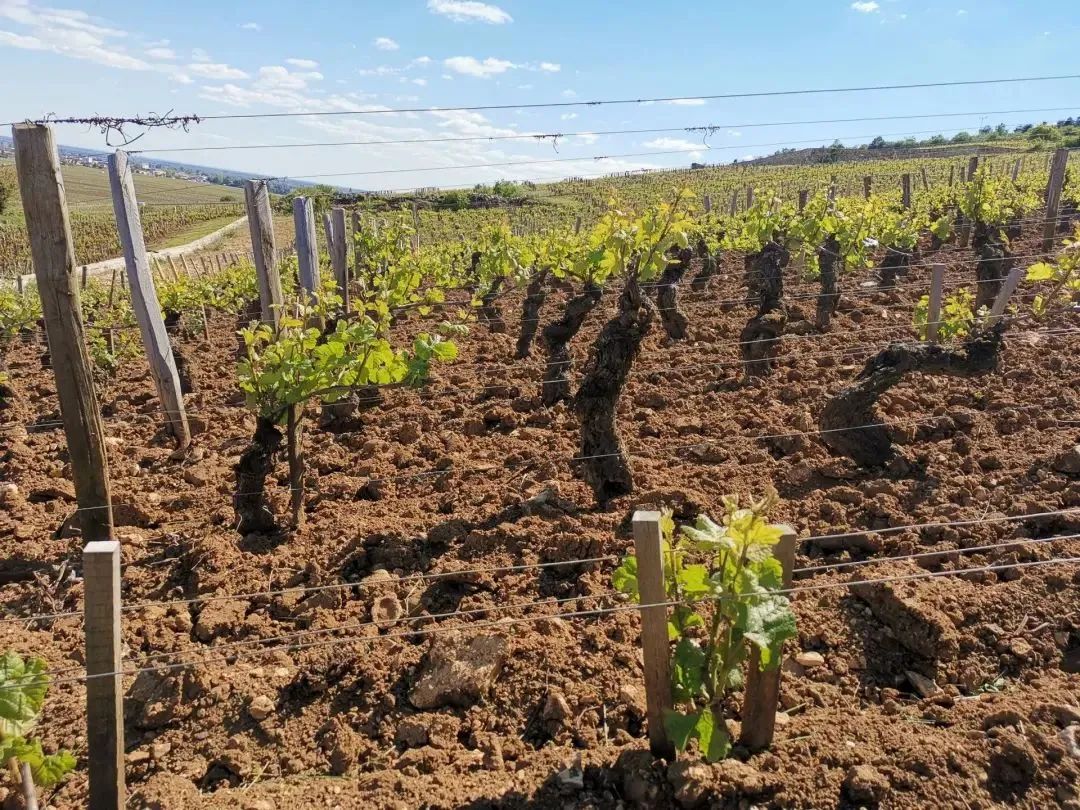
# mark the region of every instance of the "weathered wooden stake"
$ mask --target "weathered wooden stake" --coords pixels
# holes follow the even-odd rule
[[[923,183],[924,191],[928,190],[930,186],[928,175],[927,171],[925,167],[920,167],[921,176]]]
[[[165,421],[176,440],[178,448],[183,449],[190,445],[191,439],[183,397],[170,341],[166,331],[144,242],[140,214],[132,175],[129,169],[127,154],[120,149],[108,157],[109,174],[115,219],[122,247],[131,293],[131,301],[149,363],[152,378],[165,414]]]
[[[944,278],[946,268],[945,264],[935,264],[931,266],[932,275],[927,316],[926,340],[930,343],[937,343],[939,330]]]
[[[707,214],[711,213],[712,205],[712,200],[710,194],[705,194],[703,198],[703,202],[704,212]]]
[[[1052,249],[1054,244],[1054,236],[1057,230],[1061,199],[1069,153],[1068,149],[1063,148],[1055,151],[1051,164],[1046,196],[1046,218],[1043,234],[1043,250],[1048,251]]]
[[[863,183],[864,199],[870,199],[872,195],[873,178],[872,175],[866,175],[863,179]]]
[[[37,283],[60,405],[83,539],[93,541],[110,539],[113,526],[105,436],[86,347],[70,225],[56,144],[50,126],[26,123],[12,126],[16,168]]]
[[[88,282],[88,266],[84,264],[81,268],[81,275],[80,288],[84,290],[86,289]]]
[[[83,555],[86,680],[87,751],[89,778],[89,810],[121,810],[125,807],[123,699],[123,688],[121,672],[121,624],[120,545],[117,540],[89,542],[85,547]]]
[[[991,311],[986,323],[986,327],[992,327],[1003,317],[1008,301],[1011,296],[1015,291],[1024,272],[1023,268],[1019,267],[1014,267],[1010,272],[992,306]]]
[[[773,739],[778,701],[783,655],[775,668],[765,671],[761,671],[759,651],[755,649],[750,656],[747,666],[747,675],[742,714],[740,742],[750,750],[758,750],[768,747]],[[774,549],[774,554],[783,567],[783,588],[791,588],[797,539],[794,529],[785,526],[783,535]]]
[[[342,298],[344,315],[348,315],[350,311],[349,292],[348,246],[347,241],[345,220],[345,208],[337,207],[331,211],[332,228],[334,235],[334,241],[330,248],[330,255],[339,294]]]
[[[901,175],[902,201],[902,206],[906,209],[910,209],[912,204],[911,191],[911,176],[908,172]]]
[[[296,197],[293,202],[294,229],[297,251],[299,283],[302,289],[312,295],[318,292],[320,287],[320,272],[315,230],[314,203],[310,197]]]
[[[753,206],[755,197],[755,193],[754,189],[752,185],[748,185],[746,189],[746,204],[747,210]]]
[[[667,628],[667,596],[664,578],[661,545],[660,513],[652,511],[636,511],[632,523],[638,570],[638,581],[641,609],[641,632],[650,748],[654,756],[671,760],[674,756],[674,746],[668,735],[665,720],[665,714],[673,709],[670,669],[670,647]]]
[[[809,195],[809,191],[805,189],[798,192],[798,208],[801,213],[804,210],[807,204]]]
[[[244,185],[246,206],[260,295],[262,322],[276,325],[280,318],[280,309],[283,304],[283,297],[276,258],[276,249],[270,200],[266,180],[248,180]]]
[[[1022,158],[1018,158],[1014,163],[1012,170],[1011,178],[1014,183],[1017,182],[1021,171],[1023,160]]]
[[[737,189],[733,191],[729,211],[729,216],[735,216],[738,210],[739,191]]]
[[[414,201],[412,204],[412,215],[414,232],[412,238],[412,251],[414,255],[418,253],[420,248],[420,220],[417,203]]]

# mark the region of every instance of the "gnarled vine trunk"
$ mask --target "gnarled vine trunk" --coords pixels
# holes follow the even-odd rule
[[[587,282],[581,295],[576,296],[567,303],[562,318],[546,326],[542,331],[542,336],[548,355],[544,378],[541,388],[541,398],[545,406],[551,407],[558,402],[570,398],[570,374],[571,359],[569,348],[569,343],[580,329],[585,319],[601,300],[602,289],[591,282]]]
[[[818,250],[821,292],[818,296],[816,310],[816,326],[824,332],[830,328],[831,318],[835,313],[840,299],[837,268],[840,246],[835,236],[829,235]]]
[[[265,481],[271,473],[283,439],[282,433],[270,419],[258,417],[255,432],[251,442],[240,458],[236,467],[237,489],[234,495],[234,508],[238,522],[237,529],[242,534],[273,531],[276,527],[276,520],[266,498]]]
[[[526,293],[522,306],[522,314],[520,330],[515,353],[515,359],[524,359],[530,357],[532,344],[539,327],[539,314],[547,297],[546,284],[548,272],[546,269],[535,274],[526,289]]]
[[[930,373],[968,376],[991,371],[996,367],[1004,327],[1000,324],[992,329],[974,336],[965,344],[963,353],[952,351],[935,344],[893,344],[868,361],[854,383],[829,400],[820,416],[821,437],[824,444],[834,451],[850,458],[863,467],[882,466],[894,458],[895,453],[887,427],[872,413],[878,399],[910,372]]]
[[[716,257],[709,250],[704,240],[700,240],[696,246],[696,251],[698,256],[702,261],[702,268],[691,282],[691,290],[695,292],[700,292],[706,290],[711,279],[717,274],[718,264]]]
[[[1006,229],[1004,236],[1001,228],[978,222],[974,226],[973,247],[977,257],[976,271],[977,285],[974,308],[977,313],[983,306],[991,307],[998,295],[1006,278],[1016,262],[1011,256],[1005,237],[1014,238],[1020,234],[1012,232],[1017,226]]]
[[[617,429],[616,416],[618,400],[642,342],[651,327],[654,309],[652,304],[641,292],[636,279],[636,273],[632,273],[621,293],[617,315],[606,324],[598,337],[582,383],[575,398],[575,408],[581,422],[581,450],[584,479],[593,491],[597,502],[602,505],[615,498],[633,491],[633,476]]]
[[[507,331],[506,325],[502,318],[501,311],[496,303],[504,278],[500,276],[495,278],[487,291],[482,297],[480,311],[488,326],[490,332],[494,334],[501,334]]]
[[[745,374],[748,379],[768,375],[779,348],[779,341],[787,320],[786,310],[782,302],[783,288],[783,271],[790,259],[790,254],[786,248],[775,242],[768,242],[760,252],[747,257],[746,275],[751,297],[759,302],[758,311],[748,322],[740,334],[740,345]]]
[[[470,294],[475,294],[479,284],[478,275],[479,265],[482,255],[481,251],[474,251],[471,255],[471,260],[469,276],[469,281],[462,288]]]
[[[911,258],[910,253],[886,246],[886,254],[878,268],[879,286],[884,289],[895,287],[897,282],[897,276],[907,273]]]
[[[689,267],[694,252],[689,248],[683,248],[676,253],[676,261],[666,266],[657,284],[656,301],[661,320],[668,337],[674,340],[680,340],[686,337],[688,318],[678,307],[678,286]]]

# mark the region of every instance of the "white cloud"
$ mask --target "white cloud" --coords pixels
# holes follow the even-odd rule
[[[572,120],[578,117],[578,113],[569,112],[571,113],[564,113],[560,116],[561,120]]]
[[[488,57],[482,61],[470,56],[458,56],[444,60],[444,65],[449,69],[459,74],[482,78],[489,78],[520,66],[507,60]]]
[[[851,8],[857,12],[862,13],[873,13],[879,10],[880,8],[879,4],[873,0],[857,0],[851,4]]]
[[[503,24],[512,22],[512,18],[508,13],[498,6],[472,0],[428,0],[427,8],[432,12],[444,16],[456,22],[482,22],[490,24]]]
[[[414,78],[410,82],[418,86],[427,86],[427,80],[422,78]]]
[[[238,26],[244,30],[248,30],[258,32],[262,30],[261,24],[254,22],[246,22]]]
[[[425,56],[421,56],[414,59],[410,62],[410,66],[414,66],[423,67],[430,65],[433,61],[431,57]]]
[[[296,91],[306,89],[309,81],[317,81],[323,79],[323,74],[313,71],[293,72],[282,66],[264,66],[259,68],[258,75],[252,87],[265,90],[281,90]]]
[[[194,48],[191,53],[191,60],[195,62],[208,62],[212,61],[207,51],[201,48]]]
[[[567,90],[562,91],[561,95],[565,98],[576,98],[577,94],[574,90],[570,89],[565,89]]]
[[[160,47],[148,47],[144,52],[147,56],[153,59],[166,60],[171,60],[176,58],[176,53],[172,48],[158,46]]]
[[[123,43],[129,32],[105,24],[81,10],[36,6],[27,0],[0,0],[0,18],[26,28],[25,32],[0,30],[0,45],[26,50],[48,52],[121,69],[145,71],[160,69],[156,65],[128,53]]]
[[[541,62],[539,65],[539,70],[545,72],[558,73],[561,69],[561,65],[557,63],[545,62]]]
[[[742,133],[738,130],[728,129],[727,134],[732,137],[741,137]]]
[[[595,143],[599,140],[600,137],[590,132],[583,132],[577,134],[576,138],[579,142],[585,145],[591,145]]]
[[[643,146],[652,149],[671,151],[684,151],[694,154],[699,154],[703,149],[702,144],[692,142],[684,139],[667,137],[660,137],[649,141],[643,142]]]
[[[317,61],[304,58],[288,58],[284,60],[286,64],[304,70],[313,70],[318,68],[319,64]]]
[[[705,99],[697,98],[679,98],[664,102],[666,104],[677,106],[703,106],[707,103]]]
[[[386,76],[395,75],[401,72],[402,68],[396,68],[383,65],[372,68],[364,68],[357,71],[359,75],[366,76]]]
[[[172,79],[178,83],[186,85],[194,83],[194,80],[186,74],[181,72],[175,72],[171,74]]]
[[[394,40],[388,37],[378,37],[372,42],[377,49],[385,51],[395,51],[400,48],[399,44]]]
[[[187,71],[199,77],[218,81],[222,81],[248,78],[248,73],[224,63],[195,62],[187,66]]]

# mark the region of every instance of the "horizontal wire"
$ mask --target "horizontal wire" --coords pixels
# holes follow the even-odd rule
[[[1069,112],[1080,108],[1080,104],[1062,107],[897,115],[848,118],[724,124],[691,125],[679,127],[609,130],[594,130],[574,132],[526,133],[512,135],[401,139],[381,140],[313,142],[282,144],[252,144],[131,150],[128,154],[157,154],[202,151],[309,148],[443,143],[454,142],[480,142],[530,139],[539,141],[582,136],[606,136],[634,134],[691,133],[711,133],[724,129],[744,129],[783,126],[811,125],[934,118],[949,118],[970,116],[1003,115],[1049,112]]]
[[[395,639],[412,639],[487,629],[554,619],[592,618],[610,614],[706,603],[728,599],[751,598],[761,594],[740,594],[731,596],[702,598],[689,600],[668,600],[643,604],[627,604],[606,608],[561,612],[520,618],[506,617],[495,621],[413,630],[408,630],[358,638],[334,639],[279,646],[252,651],[252,655],[264,655],[370,642],[380,642]],[[788,596],[812,591],[910,581],[1039,567],[1047,565],[1066,565],[1080,563],[1080,557],[1064,557],[1045,560],[997,564],[945,571],[923,572],[843,582],[831,582],[789,587],[768,592],[772,595]],[[105,678],[128,677],[148,672],[160,673],[215,663],[235,663],[236,654],[134,669],[96,673],[77,678],[53,679],[50,685],[75,684]],[[21,685],[0,686],[0,690],[7,688],[21,689]]]

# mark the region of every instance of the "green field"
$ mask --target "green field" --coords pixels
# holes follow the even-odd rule
[[[174,178],[135,174],[136,194],[140,202],[152,205],[175,204],[202,204],[224,202],[243,202],[243,193],[241,189],[213,184],[206,184]],[[69,206],[74,210],[84,210],[99,207],[112,210],[107,170],[87,166],[63,165],[61,169]],[[0,222],[21,222],[22,216],[17,189],[13,194],[0,218]],[[0,182],[15,185],[14,168],[11,161],[0,164]]]

